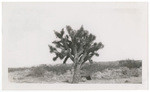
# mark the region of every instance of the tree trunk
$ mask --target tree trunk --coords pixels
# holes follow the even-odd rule
[[[75,64],[74,69],[73,79],[72,83],[77,83],[81,81],[80,68],[81,65],[79,64]]]

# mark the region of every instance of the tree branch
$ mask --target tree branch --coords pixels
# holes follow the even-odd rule
[[[65,64],[69,57],[68,55],[64,60],[63,63],[64,64]]]

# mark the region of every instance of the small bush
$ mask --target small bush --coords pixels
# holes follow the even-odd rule
[[[134,68],[132,69],[131,70],[131,76],[138,77],[142,75],[142,70],[138,68]]]
[[[85,70],[90,72],[88,73],[95,73],[100,71],[101,72],[104,70],[110,68],[108,69],[113,68],[118,68],[118,62],[94,62],[93,64],[85,63],[83,67],[84,70],[85,68]]]
[[[30,74],[28,76],[40,77],[44,77],[44,75],[46,71],[43,66],[39,66],[35,67],[32,67],[31,70]]]
[[[139,60],[134,60],[126,59],[128,60],[123,60],[119,61],[119,66],[123,67],[127,67],[131,69],[132,68],[140,68],[142,66],[142,62]]]
[[[10,73],[11,72],[19,71],[23,71],[29,69],[29,68],[24,67],[22,68],[8,68],[8,72]]]
[[[47,71],[52,71],[56,73],[57,75],[64,74],[66,71],[71,69],[72,67],[72,65],[70,64],[60,64],[52,66],[51,65],[45,68]]]
[[[122,76],[120,77],[126,78],[130,76],[131,76],[130,73],[131,70],[127,67],[120,67],[121,73],[122,71]]]
[[[122,75],[122,71],[119,67],[119,69],[115,69],[111,68],[112,69],[106,69],[101,72],[100,71],[93,74],[92,75],[92,79],[113,79],[120,78],[123,74]]]
[[[101,79],[102,78],[102,74],[99,70],[99,72],[96,72],[91,75],[91,78],[94,79]]]

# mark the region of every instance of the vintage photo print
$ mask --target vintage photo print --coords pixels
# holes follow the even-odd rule
[[[109,89],[147,89],[148,83],[148,22],[147,3],[139,2],[126,3],[124,2],[103,3],[101,2],[94,3],[90,2],[78,3],[69,2],[64,3],[40,2],[36,3],[26,2],[3,2],[2,5],[2,49],[3,61],[2,59],[3,89],[25,90],[24,89],[30,90],[35,89],[33,90],[43,89],[41,90],[62,89]]]

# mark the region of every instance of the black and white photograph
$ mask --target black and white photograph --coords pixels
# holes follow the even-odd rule
[[[147,89],[148,81],[148,11],[148,6],[146,2],[76,2],[61,2],[57,3],[51,2],[3,2],[2,5],[2,59],[2,73],[3,89],[50,89]]]

